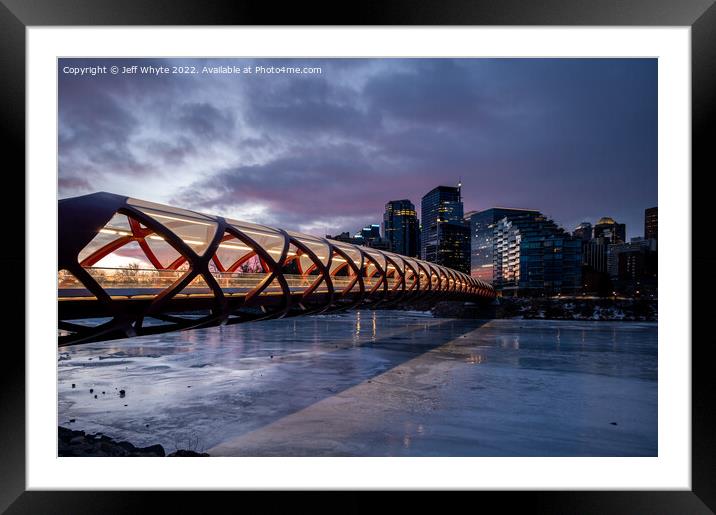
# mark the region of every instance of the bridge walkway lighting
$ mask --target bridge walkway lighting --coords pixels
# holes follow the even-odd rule
[[[374,306],[449,299],[475,302],[494,299],[495,292],[491,285],[469,275],[418,259],[318,237],[102,192],[59,201],[58,277],[59,345],[65,345],[167,331],[348,309],[362,305]],[[93,326],[81,324],[78,319],[111,319]],[[150,319],[160,320],[161,324],[147,324]]]

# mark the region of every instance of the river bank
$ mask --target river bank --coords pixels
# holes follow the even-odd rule
[[[194,457],[210,456],[206,453],[199,453],[189,450],[177,450],[167,455],[163,446],[159,444],[143,447],[138,447],[127,441],[117,441],[101,433],[88,434],[81,430],[74,430],[58,425],[58,457],[79,457],[83,456],[106,457]]]
[[[657,300],[643,299],[593,298],[553,298],[501,298],[495,314],[500,318],[509,318],[563,320],[608,321],[658,321]]]
[[[541,320],[609,321],[654,322],[658,320],[658,301],[653,299],[583,298],[557,298],[501,297],[488,307],[453,301],[440,302],[430,310],[435,317],[456,318],[483,318]]]

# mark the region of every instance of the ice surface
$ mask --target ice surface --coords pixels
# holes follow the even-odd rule
[[[519,320],[474,321],[432,318],[428,313],[388,311],[363,312],[285,319],[173,333],[62,348],[58,352],[58,425],[128,440],[138,446],[161,443],[169,453],[178,447],[207,452],[213,455],[264,456],[656,456],[657,452],[657,327],[656,323]]]

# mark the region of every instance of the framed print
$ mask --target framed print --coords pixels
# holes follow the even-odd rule
[[[8,201],[24,198],[5,219],[25,213],[25,246],[16,245],[3,256],[5,270],[25,269],[25,346],[7,344],[9,369],[3,379],[3,507],[11,513],[135,508],[146,500],[137,490],[467,490],[508,504],[542,505],[544,512],[712,513],[716,504],[708,337],[694,332],[707,318],[708,300],[692,296],[692,275],[704,292],[712,280],[706,246],[691,246],[707,217],[690,169],[706,168],[713,131],[713,60],[716,56],[716,9],[708,1],[656,7],[639,1],[583,8],[563,3],[540,7],[455,3],[410,9],[396,1],[360,13],[352,20],[287,11],[278,13],[219,4],[208,10],[186,1],[169,14],[147,2],[135,10],[113,5],[3,2],[1,10],[7,156],[17,155],[25,174],[8,188]],[[8,274],[8,292],[20,292],[18,274]]]

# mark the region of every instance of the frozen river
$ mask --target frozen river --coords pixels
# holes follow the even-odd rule
[[[429,313],[388,311],[362,312],[251,323],[67,347],[58,351],[58,425],[129,441],[138,446],[162,444],[167,452],[182,448],[230,456],[657,456],[657,327],[656,323],[519,320],[476,321],[432,318]]]

